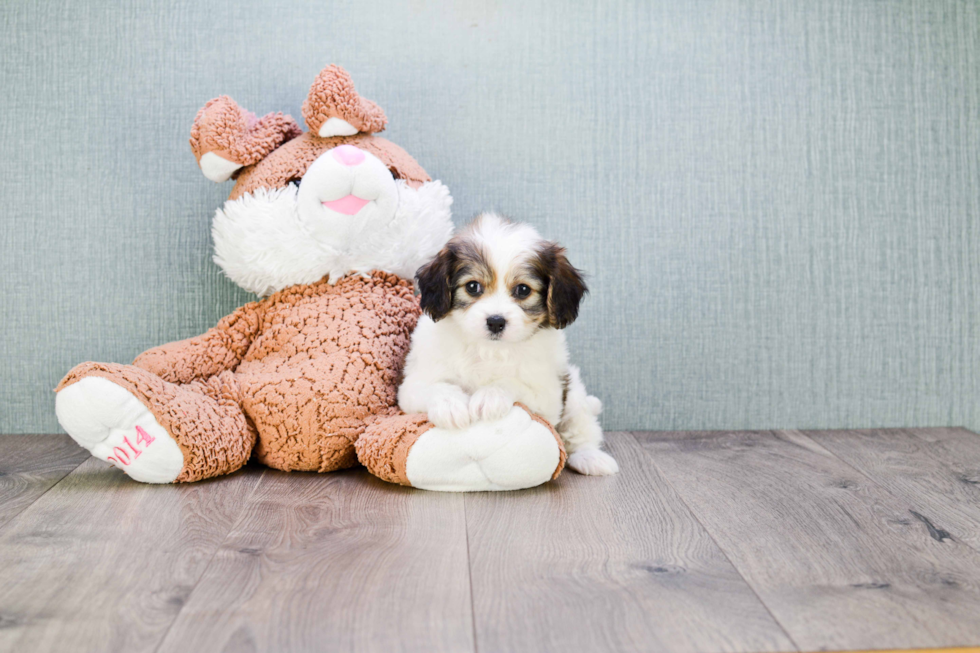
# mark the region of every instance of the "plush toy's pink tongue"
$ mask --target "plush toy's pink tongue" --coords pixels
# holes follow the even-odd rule
[[[323,201],[322,204],[325,207],[342,214],[349,215],[354,215],[370,201],[362,199],[350,194],[342,198],[331,201]]]

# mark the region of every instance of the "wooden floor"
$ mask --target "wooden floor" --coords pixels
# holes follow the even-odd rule
[[[357,470],[325,475],[283,473],[253,466],[223,479],[183,486],[142,486],[87,455],[64,436],[0,436],[0,651],[620,651],[801,651],[946,647],[980,645],[980,436],[959,428],[874,431],[613,433],[607,439],[623,471],[613,478],[588,478],[566,471],[558,481],[530,491],[463,495],[430,493],[389,485]]]

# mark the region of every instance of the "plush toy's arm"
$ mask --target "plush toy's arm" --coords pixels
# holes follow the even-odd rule
[[[207,378],[228,370],[233,370],[239,365],[259,330],[261,321],[261,303],[252,302],[241,307],[218,322],[216,326],[199,336],[153,348],[139,355],[132,364],[153,373],[167,381],[184,384],[200,378]]]

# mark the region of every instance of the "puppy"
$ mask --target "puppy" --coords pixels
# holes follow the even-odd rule
[[[423,313],[413,334],[398,395],[399,408],[408,413],[427,413],[431,422],[440,428],[461,429],[478,420],[492,421],[506,416],[517,401],[555,425],[568,451],[567,465],[583,474],[608,475],[618,472],[617,462],[600,448],[604,437],[597,418],[602,406],[598,398],[588,395],[576,367],[570,365],[563,329],[576,319],[581,298],[588,291],[580,273],[568,261],[562,247],[543,240],[532,226],[507,221],[494,213],[485,213],[449,241],[436,258],[421,268],[416,275]]]

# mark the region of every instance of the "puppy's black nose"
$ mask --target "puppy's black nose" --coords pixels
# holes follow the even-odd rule
[[[486,321],[488,330],[495,335],[500,334],[504,329],[506,325],[506,319],[500,315],[495,315],[488,317]]]

